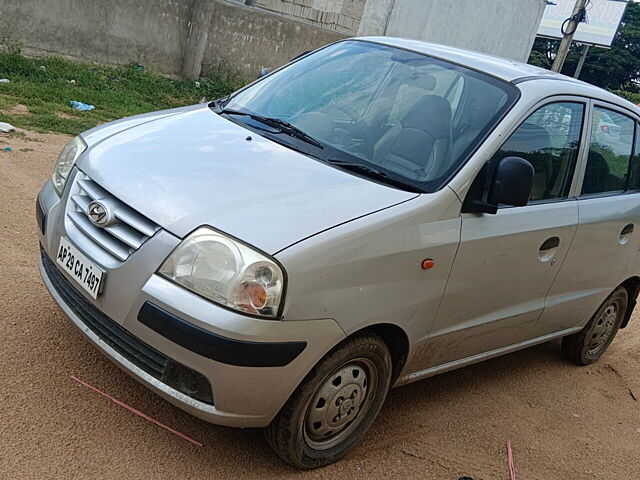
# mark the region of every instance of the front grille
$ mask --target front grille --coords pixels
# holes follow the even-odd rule
[[[94,306],[72,286],[57,268],[47,254],[41,249],[42,263],[47,276],[55,289],[64,302],[87,327],[104,342],[132,363],[150,375],[175,389],[206,403],[213,404],[211,387],[207,379],[201,374],[172,360],[153,348],[147,345],[135,337]]]
[[[78,171],[71,189],[70,200],[67,209],[67,217],[82,234],[118,260],[124,261],[148,239],[158,231],[160,227],[119,200],[104,189],[82,172]],[[88,216],[88,207],[93,200],[100,200],[113,206],[114,215],[116,219],[114,224],[104,227],[98,227],[91,222]]]
[[[64,301],[90,330],[115,350],[137,366],[156,378],[161,378],[167,365],[168,358],[159,352],[143,343],[134,337],[107,316],[92,305],[71,285],[56,267],[46,253],[42,252],[42,260],[45,271],[49,279],[58,293]]]

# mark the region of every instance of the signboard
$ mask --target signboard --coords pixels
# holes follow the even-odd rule
[[[590,0],[587,4],[587,22],[579,24],[573,39],[573,42],[604,47],[610,47],[623,16],[628,2],[627,0]],[[548,0],[538,32],[538,36],[559,39],[563,38],[561,27],[565,20],[571,17],[576,0]]]

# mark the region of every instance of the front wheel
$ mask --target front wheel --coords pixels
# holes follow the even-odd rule
[[[350,338],[330,352],[316,365],[265,431],[265,437],[270,446],[284,461],[297,468],[310,469],[321,467],[337,461],[359,442],[376,418],[385,399],[390,386],[392,367],[391,357],[387,346],[380,337],[372,333],[365,333]]]
[[[628,304],[628,291],[623,287],[619,287],[609,296],[590,320],[582,331],[563,338],[562,345],[562,351],[566,358],[580,365],[588,365],[594,363],[603,355],[615,336],[624,318]]]

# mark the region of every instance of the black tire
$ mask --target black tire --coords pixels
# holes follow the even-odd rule
[[[389,390],[392,372],[392,363],[388,347],[378,335],[371,333],[362,333],[346,340],[322,358],[296,390],[276,417],[264,431],[267,442],[279,457],[292,466],[302,469],[312,469],[322,467],[337,461],[349,452],[363,437],[377,416]]]
[[[623,287],[618,287],[602,304],[581,332],[576,333],[563,338],[562,343],[562,352],[566,358],[579,365],[589,365],[597,361],[604,353],[614,338],[625,316],[628,304],[628,291]]]

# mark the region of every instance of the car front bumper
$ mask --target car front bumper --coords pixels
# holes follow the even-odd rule
[[[37,207],[42,251],[39,267],[45,285],[62,310],[92,343],[117,365],[152,390],[176,406],[202,419],[216,424],[240,427],[262,427],[268,425],[313,366],[335,345],[345,338],[344,332],[333,319],[298,321],[287,320],[279,321],[254,319],[220,307],[153,273],[166,256],[181,240],[161,229],[126,261],[116,267],[91,254],[93,246],[87,244],[67,226],[64,207],[68,202],[68,192],[60,199],[48,182],[39,194]],[[74,281],[54,264],[61,236],[66,236],[80,250],[104,269],[107,281],[96,301],[75,286]],[[202,401],[202,395],[187,394],[185,388],[176,388],[182,376],[188,377],[186,383],[211,386],[211,399]]]

